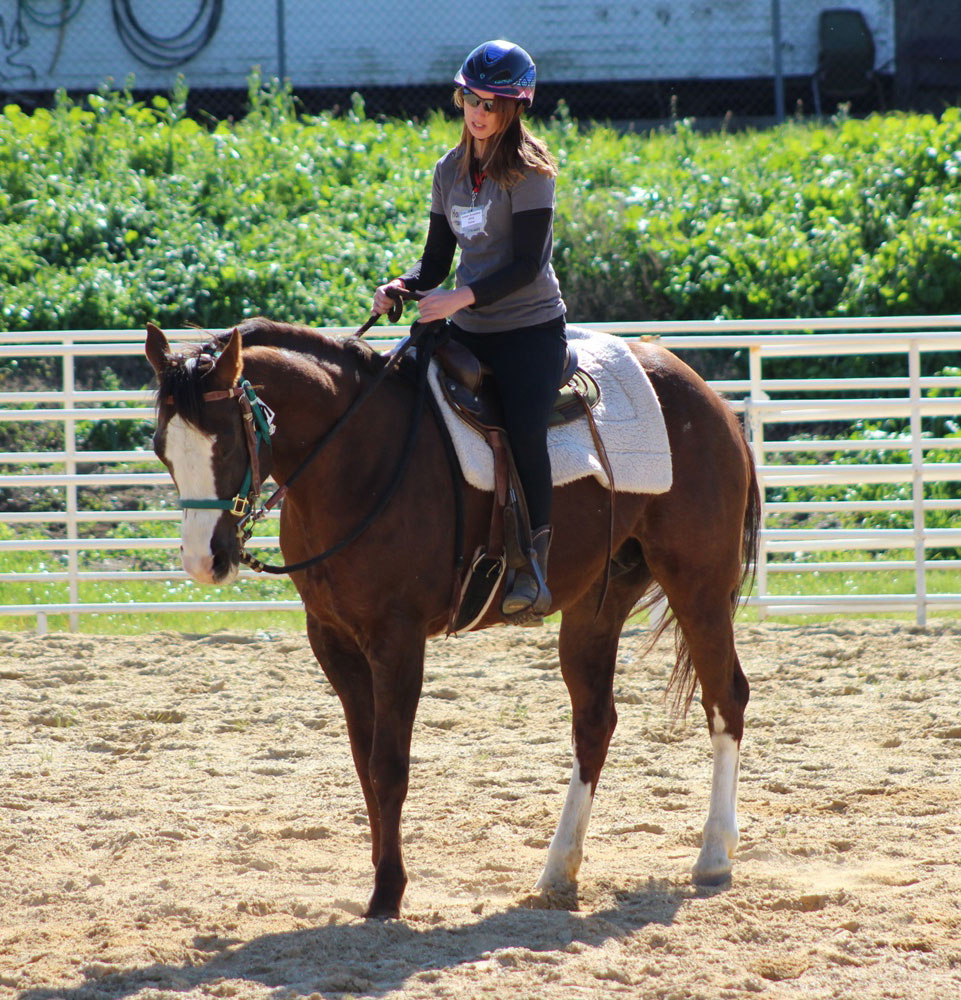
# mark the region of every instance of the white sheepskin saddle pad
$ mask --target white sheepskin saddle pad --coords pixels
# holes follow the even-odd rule
[[[672,483],[672,465],[666,428],[658,400],[648,377],[624,341],[614,336],[569,326],[566,335],[578,354],[580,367],[595,379],[601,389],[601,398],[593,413],[610,462],[616,490],[626,492],[656,494],[668,491]],[[554,486],[561,486],[591,475],[607,488],[607,477],[597,456],[586,416],[566,425],[549,428],[548,441]],[[443,412],[467,483],[480,490],[494,490],[494,469],[492,453],[484,438],[451,410],[444,400],[440,382],[440,368],[432,360],[429,382]]]

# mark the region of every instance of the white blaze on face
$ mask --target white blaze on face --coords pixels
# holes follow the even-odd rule
[[[213,466],[214,436],[205,433],[176,415],[168,423],[164,440],[165,457],[171,469],[181,500],[198,499],[217,499]],[[221,510],[184,509],[182,519],[182,533],[181,556],[185,571],[199,583],[229,582],[229,578],[218,581],[214,578],[211,545],[212,536]]]

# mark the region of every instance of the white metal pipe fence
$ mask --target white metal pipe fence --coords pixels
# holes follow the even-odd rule
[[[933,573],[961,568],[961,412],[961,375],[924,373],[925,356],[961,350],[961,316],[587,324],[624,337],[656,337],[665,347],[682,352],[720,352],[729,359],[747,356],[747,376],[712,382],[742,416],[756,461],[764,504],[756,593],[748,601],[763,615],[911,612],[922,625],[931,611],[961,610],[961,595],[930,586]],[[250,571],[216,601],[168,599],[127,601],[98,599],[96,587],[106,582],[174,582],[182,592],[192,587],[176,564],[180,537],[172,524],[167,538],[137,533],[137,525],[180,521],[171,481],[148,449],[85,450],[81,439],[90,422],[153,421],[151,392],[77,388],[76,359],[111,359],[142,355],[143,333],[129,330],[0,334],[0,363],[42,358],[60,360],[59,387],[0,392],[0,426],[19,422],[54,427],[50,449],[0,451],[0,495],[9,498],[0,515],[0,614],[32,617],[43,631],[49,615],[67,615],[74,629],[80,614],[297,609],[301,606],[289,584],[282,595],[257,596],[258,581]],[[797,378],[765,377],[765,366],[778,359],[874,356],[902,356],[905,375]],[[771,580],[802,580],[816,574],[854,578],[862,572],[910,574],[912,585],[901,593],[789,594]],[[902,421],[903,432],[895,436],[851,436],[851,427],[860,422]],[[135,487],[142,509],[111,509],[104,497]],[[888,526],[851,527],[853,514],[905,518]],[[891,494],[877,499],[850,495],[851,487],[884,486]],[[836,428],[839,438],[813,440],[807,428]],[[168,333],[173,341],[191,341],[202,336],[191,330]],[[276,549],[276,533],[257,537],[257,548]],[[860,453],[875,460],[848,462],[837,457]],[[35,587],[30,599],[16,600],[17,588]],[[856,552],[882,554],[882,558],[844,558]],[[145,552],[163,565],[142,566]],[[933,484],[953,484],[932,497]],[[334,336],[352,332],[342,328],[326,328]],[[883,461],[893,451],[907,461]],[[276,532],[275,514],[265,529]]]

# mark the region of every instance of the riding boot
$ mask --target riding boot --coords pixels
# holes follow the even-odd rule
[[[530,566],[517,572],[510,592],[505,595],[502,602],[502,612],[506,615],[514,615],[528,610],[538,616],[543,616],[549,611],[552,598],[546,582],[548,557],[552,534],[552,527],[548,525],[536,529],[532,534],[532,549]]]

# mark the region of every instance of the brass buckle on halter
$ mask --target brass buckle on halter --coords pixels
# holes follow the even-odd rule
[[[250,512],[250,502],[248,498],[244,497],[243,498],[238,495],[233,498],[233,504],[230,509],[230,513],[237,518],[243,518]]]

